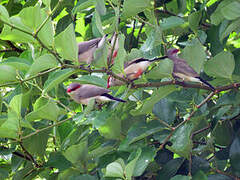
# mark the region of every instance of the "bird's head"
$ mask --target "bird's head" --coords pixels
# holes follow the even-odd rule
[[[71,93],[74,92],[81,87],[81,84],[77,83],[71,83],[68,87],[67,89],[67,93]]]
[[[179,49],[173,48],[169,49],[167,52],[167,56],[171,56],[169,57],[173,56],[177,56],[177,54],[179,51]]]

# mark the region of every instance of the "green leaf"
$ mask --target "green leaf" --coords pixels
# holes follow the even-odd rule
[[[72,166],[71,162],[66,159],[62,154],[61,152],[53,152],[51,153],[50,153],[48,161],[46,165],[50,167],[53,167],[59,169],[59,171],[62,171],[71,167]]]
[[[21,116],[21,112],[22,100],[22,94],[21,94],[14,96],[9,104],[10,110],[16,112],[16,113],[20,119]]]
[[[18,137],[19,126],[21,117],[21,100],[22,94],[14,96],[10,102],[8,111],[8,115],[7,119],[3,119],[3,122],[0,127],[0,137],[7,138],[14,138],[14,139]]]
[[[92,29],[94,36],[99,37],[99,36],[103,36],[104,35],[103,28],[100,16],[98,12],[96,10],[93,15],[92,21],[93,21],[92,25]]]
[[[121,35],[118,35],[118,45],[119,47],[117,56],[114,60],[114,65],[113,63],[112,71],[117,74],[122,73],[124,68],[124,62],[126,58],[126,56],[127,54],[125,49],[124,48],[125,36],[123,34],[119,34]]]
[[[237,174],[239,177],[240,172],[239,174],[240,170],[240,140],[239,131],[238,134],[235,138],[231,145],[230,150],[230,162],[232,166],[231,166],[233,169]]]
[[[123,168],[120,163],[116,162],[111,162],[113,163],[108,164],[106,168],[105,178],[106,177],[113,177],[120,178],[124,178],[124,173]]]
[[[156,120],[153,120],[148,123],[144,122],[146,121],[135,123],[128,131],[127,136],[124,140],[119,147],[120,150],[127,150],[128,146],[133,143],[138,141],[155,133],[161,131],[165,128],[160,122]]]
[[[148,8],[151,8],[152,7],[151,2],[150,0],[137,0],[139,1],[131,0],[127,0],[123,2],[123,15],[122,13],[123,18],[128,18],[132,16],[134,16]]]
[[[207,175],[206,177],[206,173],[205,175],[204,172],[200,171],[198,171],[193,177],[194,180],[208,180]]]
[[[58,84],[59,84],[67,78],[73,74],[77,72],[73,69],[68,68],[70,69],[65,69],[53,72],[48,78],[44,85],[44,88],[43,93],[45,93],[49,91],[53,88],[58,86]]]
[[[140,50],[144,52],[146,52],[151,51],[154,47],[155,46],[160,45],[162,40],[162,29],[161,31],[160,27],[156,26],[156,27],[152,29],[143,45],[141,46]]]
[[[218,54],[205,63],[204,68],[204,70],[208,75],[216,77],[221,77],[230,79],[232,78],[232,74],[234,70],[235,66],[235,62],[232,53],[223,51],[222,52]]]
[[[70,24],[66,29],[55,37],[55,45],[58,52],[63,58],[69,60],[77,62],[78,56],[78,49],[75,34],[73,26],[73,24]]]
[[[177,159],[173,159],[167,162],[158,173],[157,179],[165,179],[163,180],[167,179],[165,180],[169,179],[174,176],[184,161],[184,158],[175,158]]]
[[[160,23],[160,27],[161,27],[163,31],[177,27],[185,23],[183,19],[175,16],[171,16],[167,18],[164,18],[162,22]]]
[[[191,180],[191,177],[189,176],[177,175],[172,178],[169,180]]]
[[[16,69],[13,67],[9,65],[0,65],[0,84],[2,84],[13,81],[17,80],[16,77],[17,73],[16,75]]]
[[[153,114],[157,116],[159,119],[164,121],[168,124],[171,125],[174,121],[176,117],[176,103],[168,100],[167,98],[164,98],[162,99],[154,105],[153,112]]]
[[[58,107],[56,103],[51,100],[46,99],[46,98],[41,97],[35,102],[34,107],[34,111],[33,111],[26,116],[26,120],[28,121],[32,121],[42,119],[46,119],[54,121],[57,121],[58,117],[59,116],[61,112],[60,113],[60,108]]]
[[[30,154],[37,155],[41,157],[39,158],[43,158],[46,151],[47,144],[49,136],[49,134],[52,130],[53,129],[49,129],[38,133],[35,135],[23,140],[23,145]],[[31,132],[33,131],[29,131],[29,133]],[[26,131],[25,132],[26,134]]]
[[[14,67],[14,68],[24,72],[25,74],[26,70],[27,72],[30,66],[31,65],[29,61],[25,59],[16,57],[10,57],[1,63],[0,64],[7,65]]]
[[[131,114],[134,115],[139,115],[144,114],[151,113],[154,106],[159,100],[165,97],[169,94],[178,89],[174,86],[170,85],[171,86],[163,86],[155,90],[154,91],[150,98],[148,98],[143,101],[143,105],[140,109],[136,110],[131,110]]]
[[[142,150],[141,154],[138,158],[136,163],[135,166],[133,174],[133,176],[141,176],[144,172],[145,170],[148,166],[154,159],[154,158],[156,155],[156,153],[154,149],[150,147],[144,147],[146,148],[142,148]]]
[[[80,12],[83,10],[88,8],[89,7],[94,5],[95,4],[95,0],[81,0],[80,2],[79,0],[73,10],[73,14],[77,14],[75,13]]]
[[[221,34],[220,39],[222,42],[224,38],[228,36],[228,35],[234,31],[238,32],[237,31],[239,30],[240,26],[240,19],[239,18],[237,19],[230,23],[232,24],[228,25],[228,26]]]
[[[181,126],[176,130],[174,132],[170,140],[172,143],[171,147],[167,145],[167,149],[168,149],[173,152],[178,154],[183,157],[188,158],[189,158],[189,154],[192,150],[192,146],[193,146],[191,139],[191,134],[194,129],[200,121],[201,121],[202,117],[195,117],[197,118],[193,118],[192,121],[188,121],[188,122]]]
[[[109,48],[106,42],[105,42],[103,46],[97,49],[94,54],[94,58],[93,65],[98,68],[108,67],[107,66],[107,60],[108,52]]]
[[[224,17],[222,13],[222,8],[226,6],[232,2],[232,0],[225,0],[221,2],[218,6],[216,10],[212,13],[210,17],[211,21],[212,24],[217,25],[221,23],[224,19]]]
[[[221,122],[217,123],[217,124],[213,130],[212,135],[214,137],[216,144],[218,144],[222,146],[226,146],[230,145],[231,142],[233,138],[233,130],[231,124],[227,121],[223,121],[225,122]]]
[[[200,73],[201,70],[204,62],[206,60],[206,56],[204,48],[201,43],[197,40],[193,45],[187,46],[184,49],[182,54],[182,58],[186,60],[189,65],[197,72]]]
[[[161,79],[166,77],[168,78],[172,77],[173,66],[173,62],[171,60],[167,59],[166,59],[164,60],[163,60],[159,62],[157,67],[153,68],[150,72],[146,74],[146,78],[149,79]]]
[[[0,20],[1,20],[8,23],[9,21],[9,15],[7,10],[4,6],[0,5]]]
[[[224,17],[229,20],[233,20],[239,17],[240,17],[240,11],[239,13],[240,6],[240,2],[234,1],[230,3],[221,8],[221,12]]]
[[[41,25],[48,16],[46,12],[42,9],[41,9],[39,5],[37,5],[33,7],[29,7],[22,9],[20,13],[19,12],[19,16],[24,24],[30,28],[31,30],[35,32]],[[38,36],[41,41],[42,41],[44,45],[49,46],[53,46],[53,37],[54,33],[53,30],[53,26],[50,20],[51,19],[49,19],[39,32]]]
[[[189,25],[191,29],[195,32],[198,30],[199,24],[200,21],[202,16],[202,12],[201,11],[197,11],[192,13],[188,16]]]
[[[81,84],[91,84],[103,87],[107,87],[107,81],[104,79],[97,76],[91,75],[82,75],[82,76],[72,80],[73,82],[77,82]]]
[[[187,9],[190,11],[192,11],[195,5],[195,0],[187,0]]]
[[[136,164],[141,154],[142,150],[139,148],[138,148],[136,153],[135,154],[135,158],[128,163],[125,168],[125,172],[127,180],[131,180],[134,172],[135,167],[136,169]]]
[[[37,58],[31,66],[28,72],[27,73],[26,77],[34,75],[40,72],[48,69],[53,68],[57,66],[57,62],[55,57],[53,55],[49,54],[44,54],[46,55],[43,55]]]
[[[82,141],[78,144],[70,146],[63,154],[67,160],[68,160],[74,164],[78,166],[80,166],[80,168],[83,168],[85,165],[87,161],[88,156],[88,152],[87,141],[83,140],[85,141]]]
[[[100,15],[102,16],[106,14],[106,12],[105,1],[103,0],[95,0],[95,8],[96,10],[99,14]]]
[[[5,24],[0,36],[1,39],[4,40],[9,40],[14,42],[25,43],[31,43],[36,42],[32,36],[21,31],[15,29]],[[10,18],[10,22],[15,26],[32,34],[33,32],[33,30],[32,30],[24,24],[23,23],[20,17],[14,16]]]

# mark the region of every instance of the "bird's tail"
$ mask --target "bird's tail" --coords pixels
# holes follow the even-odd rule
[[[161,56],[163,57],[158,57],[148,60],[151,62],[158,61],[156,60],[161,60],[169,57],[167,56]]]
[[[121,102],[126,102],[126,101],[112,96],[112,95],[105,93],[100,96],[104,96],[112,100],[118,101]]]
[[[209,83],[205,80],[200,77],[197,77],[200,81],[209,87],[214,91],[215,91],[215,87],[214,87]]]

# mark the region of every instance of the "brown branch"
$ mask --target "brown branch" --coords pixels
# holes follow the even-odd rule
[[[212,170],[218,173],[229,177],[234,179],[235,180],[240,180],[240,178],[237,177],[233,175],[226,172],[220,171],[222,170],[212,168]]]
[[[217,91],[213,92],[211,92],[200,104],[196,106],[196,110],[195,108],[191,113],[188,118],[187,118],[176,126],[175,129],[176,129],[191,119],[200,107],[201,107],[206,103],[215,95]]]
[[[21,141],[19,143],[23,151],[25,156],[27,157],[25,158],[29,158],[34,165],[34,166],[38,168],[41,167],[35,160],[31,154],[26,150]]]
[[[61,67],[57,67],[50,69],[46,71],[41,72],[36,75],[30,77],[25,79],[13,82],[5,83],[6,84],[1,84],[0,87],[3,87],[17,84],[26,82],[27,81],[34,79],[43,75],[51,72],[56,70],[60,68]]]
[[[64,120],[63,120],[51,125],[41,129],[37,130],[36,131],[25,136],[21,137],[21,140],[26,139],[41,132],[49,129],[53,127],[58,126],[67,121],[73,118],[71,117],[69,118],[68,118]]]
[[[163,142],[160,146],[157,151],[159,151],[163,149],[165,145],[169,140],[172,136],[174,131],[176,130],[174,128],[171,133],[165,138]]]

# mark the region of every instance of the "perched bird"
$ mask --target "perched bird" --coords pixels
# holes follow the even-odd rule
[[[179,58],[177,54],[179,51],[178,49],[172,48],[174,49],[169,49],[167,52],[167,57],[172,60],[174,64],[173,71],[173,77],[175,78],[179,78],[185,81],[199,82],[204,84],[209,87],[214,91],[215,89],[211,84],[201,78],[197,72],[191,67],[190,67],[184,59]]]
[[[168,57],[166,56],[162,56],[164,57],[160,57],[149,60],[150,59],[141,58],[135,59],[131,61],[126,62],[124,65],[124,73],[120,74],[117,75],[120,77],[124,77],[127,79],[132,81],[138,79],[148,67],[149,65],[155,61],[160,60]],[[111,76],[109,76],[108,79],[107,88],[109,88],[112,86],[119,86],[124,84],[124,82],[115,78]]]
[[[107,34],[100,38],[96,38],[88,41],[80,42],[78,45],[78,59],[79,63],[83,63],[82,62],[87,64],[91,64],[94,59],[94,54],[97,49],[102,47],[103,46],[105,41],[106,41],[108,35]],[[119,46],[118,43],[118,39],[116,35],[116,33],[115,32],[109,41],[111,45],[111,48],[109,48],[108,53],[108,58],[110,58],[112,52],[112,48],[114,43],[116,40],[113,53],[112,58],[112,62],[117,55],[118,50]]]
[[[94,59],[94,54],[97,49],[103,46],[105,41],[107,37],[107,35],[106,35],[101,38],[96,38],[88,41],[80,42],[78,45],[78,59],[79,63],[83,62],[87,64],[91,64],[91,63]]]
[[[96,101],[97,102],[112,101],[127,102],[123,100],[112,96],[113,95],[107,94],[111,91],[110,90],[100,87],[94,85],[86,84],[80,85],[82,84],[76,83],[71,83],[68,88],[67,91],[67,92],[72,98],[75,102],[80,103],[87,105],[91,99],[95,99]]]

